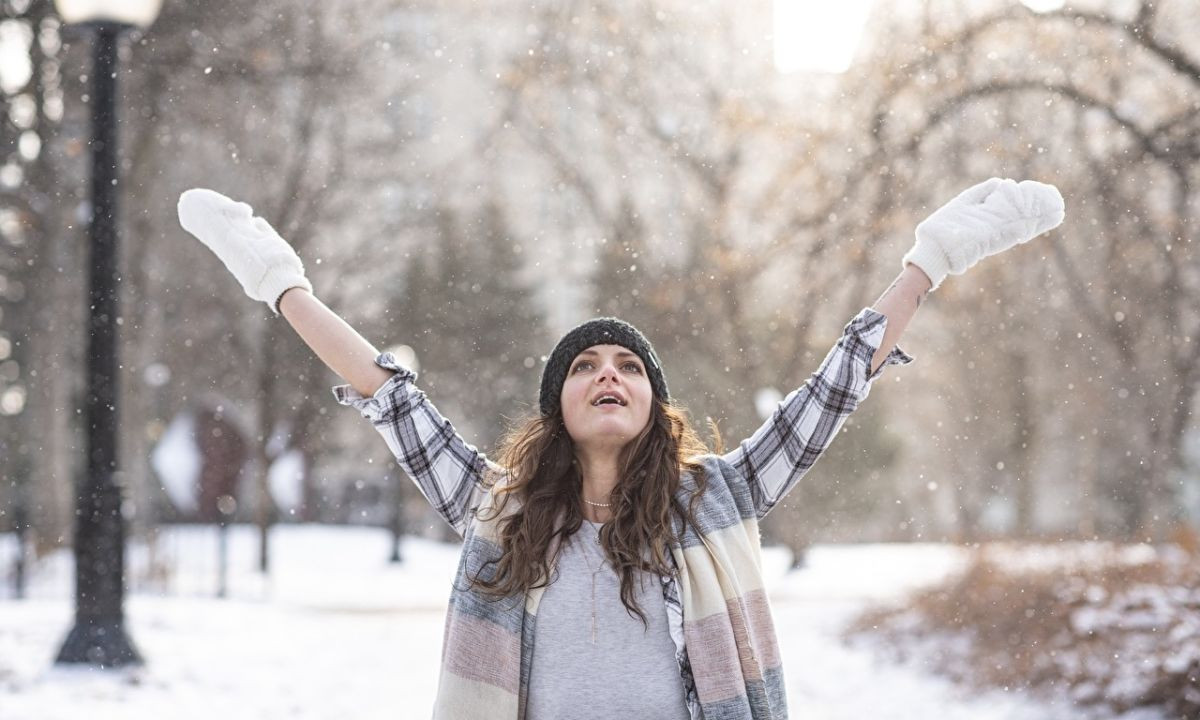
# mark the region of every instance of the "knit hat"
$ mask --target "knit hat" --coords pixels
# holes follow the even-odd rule
[[[655,397],[663,401],[669,401],[669,394],[660,361],[648,339],[632,325],[614,317],[602,317],[590,320],[574,328],[561,338],[552,352],[543,370],[539,402],[541,413],[546,417],[560,406],[562,388],[571,364],[579,353],[594,345],[611,344],[622,346],[638,355],[643,362]]]

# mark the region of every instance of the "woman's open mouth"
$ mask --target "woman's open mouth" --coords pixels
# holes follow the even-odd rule
[[[598,407],[610,405],[622,407],[627,404],[624,398],[618,393],[611,391],[605,391],[594,397],[591,406]]]

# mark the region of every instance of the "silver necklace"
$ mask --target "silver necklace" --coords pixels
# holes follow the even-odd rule
[[[596,646],[596,575],[605,568],[606,561],[602,558],[600,565],[596,570],[592,571],[591,580],[592,607],[591,620],[591,626],[592,644]],[[591,572],[592,569],[588,556],[588,551],[586,547],[581,547],[580,550],[582,554],[586,565]],[[599,541],[599,533],[597,532],[594,542],[595,546],[600,547],[603,557],[603,549]]]

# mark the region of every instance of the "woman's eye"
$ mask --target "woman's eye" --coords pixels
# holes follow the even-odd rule
[[[631,361],[631,362],[626,363],[625,368],[632,368],[635,372],[640,372],[641,370],[640,366],[636,363]]]
[[[578,372],[582,368],[586,366],[590,366],[590,362],[584,361],[576,365],[572,372]]]

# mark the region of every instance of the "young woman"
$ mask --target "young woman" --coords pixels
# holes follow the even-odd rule
[[[669,395],[664,369],[648,338],[616,318],[595,318],[568,332],[554,348],[542,372],[538,415],[508,434],[494,463],[462,439],[415,385],[416,375],[376,349],[315,297],[296,252],[247,206],[203,188],[184,192],[179,203],[180,222],[224,262],[250,296],[282,314],[314,352],[348,384],[334,388],[336,398],[370,420],[434,509],[465,540],[447,614],[434,718],[540,720],[555,718],[774,719],[787,717],[784,674],[760,567],[759,522],[790,491],[824,451],[886,365],[912,362],[896,344],[926,294],[948,276],[1057,226],[1064,218],[1062,198],[1053,186],[993,178],[966,190],[919,225],[898,277],[876,302],[853,317],[814,375],[786,397],[762,427],[726,455],[709,454]]]

